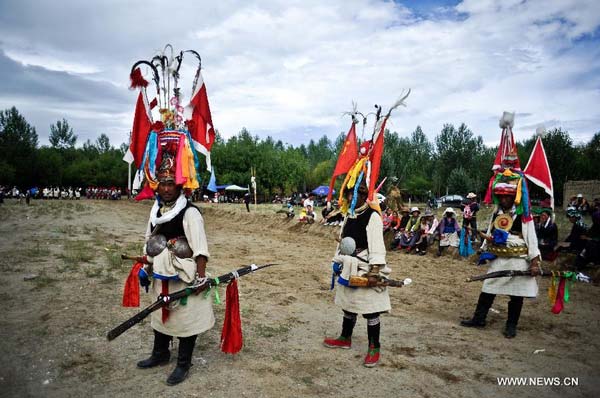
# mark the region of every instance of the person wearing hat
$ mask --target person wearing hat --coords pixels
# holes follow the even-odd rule
[[[415,244],[415,253],[422,256],[426,254],[427,248],[430,243],[433,239],[432,237],[437,233],[438,221],[431,210],[427,209],[421,218],[420,229],[420,235],[419,239]]]
[[[528,193],[525,179],[522,174],[511,169],[506,169],[493,176],[490,186],[492,191],[492,198],[496,206],[482,249],[484,250],[480,258],[480,263],[489,261],[490,266],[488,273],[507,270],[524,271],[530,270],[533,276],[491,278],[484,281],[474,314],[471,319],[460,321],[461,326],[481,328],[486,325],[486,317],[497,294],[510,296],[507,319],[503,333],[506,338],[515,338],[524,298],[535,298],[538,292],[538,288],[535,276],[539,274],[540,252],[528,200],[524,199]]]
[[[588,227],[585,223],[581,214],[575,207],[569,207],[566,212],[566,216],[573,225],[568,237],[562,242],[557,245],[556,250],[577,254],[578,256],[585,247],[586,243],[585,237],[588,231]]]
[[[444,211],[442,219],[439,224],[439,232],[440,238],[437,255],[438,257],[442,255],[442,252],[445,248],[450,246],[455,247],[459,247],[460,242],[459,235],[461,229],[459,224],[456,218],[456,213],[453,208],[449,207]]]
[[[380,214],[367,203],[368,191],[364,181],[358,186],[356,202],[352,202],[356,191],[351,187],[344,190],[345,200],[341,207],[346,209],[350,203],[355,203],[355,209],[348,212],[341,230],[340,241],[347,237],[354,238],[356,256],[341,254],[339,244],[333,260],[341,269],[335,272],[338,277],[335,286],[335,304],[342,308],[343,314],[341,333],[338,338],[326,338],[322,343],[329,348],[336,348],[347,349],[351,348],[353,331],[359,314],[363,316],[367,322],[368,350],[363,363],[367,368],[376,366],[380,358],[380,333],[381,327],[380,314],[390,311],[391,307],[389,295],[386,287],[376,286],[376,281],[382,276],[387,277],[392,270],[386,265],[386,253],[383,235],[383,223]],[[351,276],[368,276],[369,283],[368,287],[352,287],[348,285]],[[357,258],[365,259],[366,263]]]
[[[415,206],[410,209],[410,217],[408,217],[407,223],[404,229],[399,238],[397,249],[401,249],[406,248],[406,252],[410,253],[419,239],[420,235],[420,212],[419,208]]]
[[[538,244],[541,254],[542,260],[553,261],[556,257],[554,249],[558,242],[558,229],[552,218],[552,209],[548,208],[542,208],[539,214],[539,223],[536,227],[536,232],[538,240]]]
[[[203,219],[197,207],[190,203],[183,192],[182,185],[176,182],[177,165],[175,161],[177,149],[166,142],[162,142],[162,162],[157,172],[156,199],[151,211],[147,227],[144,251],[150,263],[139,271],[140,282],[146,289],[150,288],[154,297],[167,294],[184,289],[192,283],[206,281],[206,267],[209,254]],[[185,380],[192,365],[192,356],[197,336],[213,327],[215,320],[210,297],[203,295],[190,295],[185,304],[178,301],[151,314],[151,324],[154,334],[154,342],[150,357],[137,363],[137,367],[142,369],[151,368],[168,363],[171,357],[169,346],[174,337],[178,337],[179,342],[176,366],[166,381],[168,385],[175,385]]]
[[[477,196],[474,192],[467,193],[467,203],[464,204],[463,209],[463,222],[462,227],[467,229],[469,231],[471,240],[473,243],[476,239],[477,235],[477,212],[479,211],[480,207],[477,201]]]

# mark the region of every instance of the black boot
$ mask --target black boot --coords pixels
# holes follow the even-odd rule
[[[179,347],[177,363],[176,367],[168,378],[166,382],[170,386],[178,384],[185,380],[187,377],[190,369],[192,365],[191,361],[197,335],[183,338],[179,337]]]
[[[479,297],[475,312],[472,319],[466,320],[462,320],[460,323],[461,326],[468,327],[474,327],[481,328],[485,327],[486,323],[486,318],[489,310],[494,300],[495,295],[482,292]]]
[[[508,304],[508,316],[505,328],[503,333],[506,338],[513,338],[516,336],[516,332],[517,326],[521,311],[523,303],[523,297],[514,296],[510,296],[510,300]]]
[[[172,338],[172,337],[159,332],[154,330],[155,335],[153,348],[151,356],[147,359],[138,362],[137,365],[138,368],[150,368],[168,363],[170,358],[169,344]]]

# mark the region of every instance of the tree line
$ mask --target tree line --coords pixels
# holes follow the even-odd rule
[[[0,149],[3,155],[0,159],[0,185],[27,188],[31,186],[127,186],[127,164],[122,160],[128,145],[122,144],[117,148],[113,147],[105,134],[101,134],[94,142],[88,139],[82,146],[77,146],[77,136],[64,118],[50,126],[49,146],[39,146],[37,132],[15,108],[0,111]],[[421,200],[445,194],[464,194],[471,191],[484,195],[491,172],[491,168],[497,149],[484,145],[482,137],[474,134],[464,123],[457,127],[446,123],[432,142],[419,126],[407,137],[385,130],[385,149],[381,164],[380,177],[388,177],[383,188],[384,193],[393,185],[399,187],[404,194]],[[269,197],[276,194],[287,195],[293,192],[307,192],[320,185],[327,185],[345,137],[344,131],[333,141],[326,136],[295,147],[269,137],[262,139],[243,128],[238,134],[226,140],[218,132],[211,155],[218,184],[249,185],[252,167],[256,170],[258,191]],[[543,139],[553,177],[556,197],[560,204],[564,181],[598,179],[600,163],[600,132],[596,133],[588,143],[575,144],[567,131],[556,128],[549,131]],[[537,137],[533,136],[518,143],[519,156],[524,168]],[[208,183],[209,173],[203,171],[203,184]],[[543,194],[532,189],[534,196]]]

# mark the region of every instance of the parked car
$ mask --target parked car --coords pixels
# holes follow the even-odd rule
[[[436,199],[438,209],[440,207],[456,207],[460,209],[462,204],[465,202],[466,198],[461,195],[446,195]]]

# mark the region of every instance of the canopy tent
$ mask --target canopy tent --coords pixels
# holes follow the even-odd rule
[[[217,185],[216,187],[218,191],[219,191],[226,189],[229,185],[230,187],[230,184],[226,184],[224,185]]]
[[[313,194],[320,196],[325,196],[329,194],[329,187],[327,186],[319,186],[312,191]],[[335,190],[333,190],[333,194],[335,194]]]
[[[225,191],[248,191],[249,189],[245,187],[241,187],[236,185],[230,185],[225,187]]]

